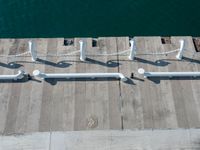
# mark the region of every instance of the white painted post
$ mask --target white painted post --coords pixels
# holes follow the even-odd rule
[[[36,42],[33,40],[28,42],[29,46],[29,52],[31,53],[32,61],[36,61],[37,59],[37,55],[36,46]]]
[[[130,51],[129,60],[134,60],[134,58],[136,54],[136,48],[134,39],[132,39],[131,41],[130,39],[131,48],[130,46]]]
[[[184,50],[184,40],[180,40],[179,43],[180,41],[180,48],[178,54],[176,56],[177,59],[180,60],[182,59]]]
[[[86,49],[86,45],[84,41],[83,43],[82,39],[80,42],[79,40],[80,46],[80,59],[81,61],[85,61],[86,57],[85,53]]]

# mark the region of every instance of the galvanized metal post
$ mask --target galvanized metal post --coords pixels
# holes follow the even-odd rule
[[[29,46],[29,52],[31,53],[32,61],[36,61],[37,59],[37,55],[36,46],[36,42],[33,40],[32,40],[28,42]]]
[[[177,53],[176,57],[178,60],[182,60],[184,49],[184,40],[180,40],[179,43],[180,41],[180,48],[178,54]]]
[[[81,61],[85,61],[86,57],[85,50],[86,52],[86,43],[81,40],[80,42],[79,40],[80,46],[80,59]]]
[[[134,60],[134,58],[136,54],[136,48],[134,39],[130,40],[131,47],[130,48],[130,53],[129,58],[130,60]]]

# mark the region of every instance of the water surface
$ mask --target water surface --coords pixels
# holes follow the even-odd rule
[[[93,36],[91,37],[104,36],[122,36],[127,35],[131,36],[146,35],[187,35],[200,36],[200,0],[125,0],[0,0],[0,37],[75,37],[82,36],[86,37]]]

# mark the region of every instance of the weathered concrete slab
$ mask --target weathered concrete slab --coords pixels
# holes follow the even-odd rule
[[[0,39],[0,74],[12,74],[16,73],[18,69],[23,69],[31,75],[33,70],[37,69],[51,73],[58,72],[62,73],[109,72],[122,72],[128,79],[126,83],[116,80],[101,79],[73,80],[40,80],[32,78],[30,81],[26,79],[20,82],[8,81],[0,81],[0,133],[5,135],[10,134],[31,132],[92,130],[123,129],[157,129],[196,128],[200,127],[200,85],[199,78],[179,78],[169,79],[165,78],[145,79],[136,72],[141,67],[148,71],[200,71],[200,56],[196,51],[191,37],[170,37],[171,44],[162,44],[161,37],[135,37],[137,49],[137,55],[134,61],[128,60],[129,52],[121,54],[117,54],[128,49],[129,49],[129,37],[99,37],[95,45],[92,38],[82,38],[87,44],[87,59],[84,63],[79,60],[79,38],[74,38],[74,44],[69,46],[63,46],[64,38],[42,39],[36,39],[38,47],[38,55],[40,59],[36,62],[31,62],[30,55],[18,57],[6,57],[8,54],[13,55],[26,52],[28,48],[28,39]],[[180,39],[184,39],[186,43],[183,61],[178,61],[175,59],[176,53],[172,53],[167,55],[155,55],[155,53],[165,52],[178,49]],[[74,53],[68,57],[61,54]],[[15,63],[14,68],[10,63]],[[134,77],[130,78],[133,72]]]
[[[50,133],[48,132],[44,132],[42,133],[36,133],[24,135],[20,135],[6,136],[1,136],[0,139],[0,150],[34,150],[49,150],[50,148]]]
[[[0,136],[0,150],[16,150],[20,149],[39,150],[43,149],[44,150],[69,150],[67,149],[80,150],[84,149],[91,150],[130,150],[128,149],[141,150],[141,149],[150,150],[195,150],[200,149],[199,141],[200,137],[200,129],[179,129],[177,130],[142,130],[144,131],[138,130],[132,131],[128,130],[122,131],[111,130],[109,131],[105,130],[99,131],[79,131],[73,132],[75,131],[69,132],[44,132],[21,135],[4,136]]]
[[[119,71],[127,76],[131,76],[131,73],[135,73],[132,82],[135,84],[131,85],[121,84],[122,94],[123,107],[124,127],[125,129],[150,128],[186,128],[197,127],[200,125],[199,120],[199,95],[197,95],[196,89],[199,85],[199,78],[178,78],[174,79],[164,78],[159,78],[145,79],[137,73],[137,69],[141,67],[148,71],[198,71],[197,67],[200,63],[196,55],[198,55],[195,51],[193,43],[191,37],[171,37],[171,44],[161,44],[161,37],[135,37],[136,44],[137,48],[137,55],[134,61],[128,61],[126,56],[119,56],[119,63],[121,64],[119,67]],[[177,49],[179,48],[179,39],[184,39],[186,44],[185,49],[184,57],[182,61],[177,61],[175,57],[177,53],[173,53],[166,55],[156,55],[155,53],[165,52]],[[124,41],[118,44],[123,48],[119,49],[125,49],[126,42]],[[192,58],[194,59],[192,62]]]

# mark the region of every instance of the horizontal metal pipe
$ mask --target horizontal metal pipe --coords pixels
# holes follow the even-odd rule
[[[125,81],[127,80],[125,76],[123,74],[119,73],[57,73],[53,74],[52,72],[52,74],[48,73],[43,73],[38,70],[34,70],[33,73],[34,76],[41,78],[117,78],[123,80],[121,81]]]
[[[19,70],[17,74],[13,75],[0,75],[0,80],[13,80],[22,79],[24,76],[25,72],[21,70]]]
[[[144,77],[200,77],[200,72],[146,72],[143,68],[139,68],[141,69],[138,69],[138,73],[144,75]]]

